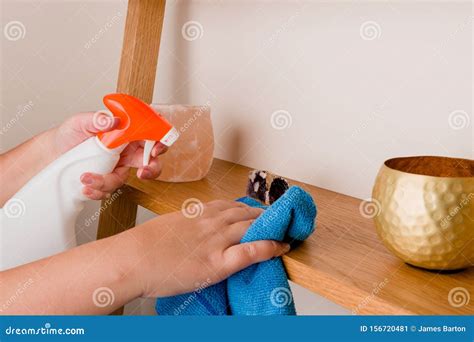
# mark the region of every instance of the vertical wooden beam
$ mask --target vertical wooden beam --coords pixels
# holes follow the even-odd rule
[[[152,100],[159,49],[165,9],[166,0],[129,0],[120,67],[118,80],[117,91],[129,94],[137,97],[147,103],[151,103]]]
[[[129,0],[125,28],[117,88],[117,92],[124,93],[138,97],[148,104],[152,101],[159,50],[165,10],[165,0]],[[111,202],[103,201],[99,222],[97,238],[100,239],[114,235],[134,226],[136,221],[137,205],[128,197],[129,190],[126,186],[118,190],[120,194]],[[112,313],[119,315],[123,314],[123,307]]]
[[[137,211],[137,204],[130,197],[131,188],[125,185],[116,191],[110,199],[102,201],[101,214],[99,218],[97,237],[97,239],[105,238],[122,232],[135,226]]]

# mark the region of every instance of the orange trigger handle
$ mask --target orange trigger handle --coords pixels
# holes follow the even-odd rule
[[[112,149],[131,142],[143,140],[160,141],[174,128],[168,121],[158,114],[147,104],[135,97],[125,94],[116,93],[107,95],[103,99],[104,104],[112,113],[116,117],[120,118],[120,122],[117,128],[111,131],[98,133],[98,137],[105,146]]]

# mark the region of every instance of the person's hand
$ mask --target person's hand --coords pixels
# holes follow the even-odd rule
[[[137,176],[142,179],[154,179],[158,177],[161,172],[161,164],[157,156],[167,151],[167,147],[162,144],[157,142],[152,151],[149,166],[142,167],[143,153],[143,142],[133,142],[128,145],[121,154],[120,159],[116,167],[111,173],[104,175],[89,173],[84,173],[81,177],[81,181],[84,185],[83,194],[89,198],[95,200],[102,199],[107,197],[125,182],[130,167],[138,167]],[[103,132],[115,129],[119,123],[119,119],[110,117],[105,114],[100,114],[96,115],[92,112],[78,114],[70,118],[56,129],[54,140],[58,155],[62,154],[101,131]]]
[[[236,272],[253,264],[279,256],[289,251],[290,246],[285,243],[267,240],[238,244],[251,224],[264,210],[253,208],[239,202],[219,200],[204,204],[198,203],[177,212],[160,216],[123,233],[128,235],[127,243],[133,251],[127,256],[130,272],[128,276],[138,288],[136,292],[143,297],[161,297],[190,292],[199,287],[206,287],[219,282]]]
[[[199,203],[193,207],[187,206],[183,211],[163,215],[116,235],[84,244],[64,252],[1,272],[0,303],[8,300],[10,295],[18,289],[19,282],[29,279],[35,284],[26,290],[11,304],[4,308],[3,314],[93,315],[110,313],[138,297],[162,297],[186,293],[210,286],[251,265],[286,253],[289,249],[289,244],[268,240],[240,244],[241,239],[252,222],[258,217],[262,210],[231,201],[215,201],[204,205]]]

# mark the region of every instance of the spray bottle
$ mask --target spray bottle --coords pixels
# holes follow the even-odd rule
[[[112,131],[99,133],[78,145],[61,156],[50,164],[27,183],[0,209],[0,270],[8,269],[64,251],[76,246],[75,227],[76,219],[88,198],[82,194],[83,186],[79,177],[85,172],[104,174],[110,173],[115,167],[120,158],[120,154],[129,143],[134,141],[145,140],[143,160],[144,165],[148,165],[153,146],[158,141],[169,147],[177,140],[179,134],[175,128],[148,105],[136,98],[123,94],[111,94],[104,97],[104,104],[110,111],[104,110],[99,112],[121,118],[119,126]]]

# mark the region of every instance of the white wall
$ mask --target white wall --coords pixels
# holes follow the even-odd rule
[[[300,2],[278,1],[269,6],[266,2],[230,1],[203,5],[202,2],[170,9],[164,43],[166,48],[158,73],[158,84],[155,97],[180,102],[202,102],[208,98],[212,102],[217,141],[216,155],[254,167],[267,168],[284,175],[358,197],[368,197],[378,168],[384,160],[392,156],[426,154],[472,157],[472,125],[458,131],[451,128],[448,119],[451,112],[461,110],[467,112],[459,116],[472,119],[472,3],[400,2]],[[181,26],[189,20],[199,21],[203,28],[202,38],[189,42],[181,39]],[[272,112],[286,110],[293,124],[285,130],[275,130],[271,124]],[[380,38],[366,41],[360,31],[364,24],[373,20],[379,27]],[[171,76],[177,69],[180,75],[178,83]]]
[[[285,176],[362,198],[369,197],[374,177],[383,160],[393,156],[425,154],[444,155],[473,158],[472,75],[472,2],[348,1],[344,2],[294,1],[169,1],[167,6],[154,98],[155,102],[203,104],[210,99],[216,138],[216,156],[257,168],[268,169]],[[8,40],[5,34],[1,37],[1,82],[2,152],[37,133],[60,122],[73,113],[101,108],[101,96],[115,90],[126,7],[126,1],[8,1],[2,1],[2,30],[10,21],[21,21],[26,36],[18,40]],[[193,20],[198,32],[197,39],[182,32],[183,24]],[[84,229],[79,226],[81,242],[93,239],[95,227]],[[292,124],[281,130],[273,128],[286,121],[270,119],[275,111]],[[90,217],[98,204],[90,204],[84,217]],[[313,310],[314,300],[307,312],[320,313],[330,312]],[[20,110],[31,101],[30,110]]]

